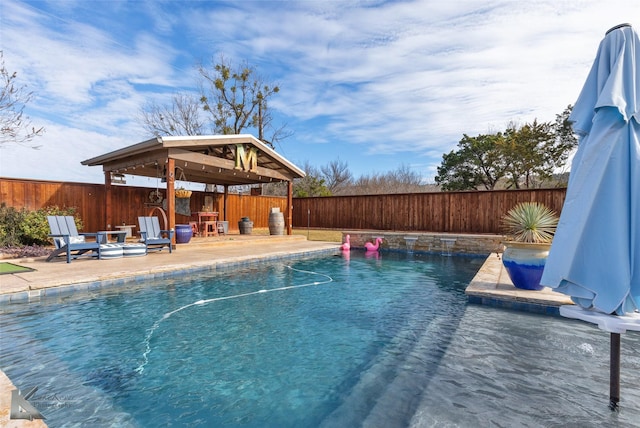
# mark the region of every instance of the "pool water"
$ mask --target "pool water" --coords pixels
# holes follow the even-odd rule
[[[609,336],[583,322],[469,305],[463,291],[484,260],[480,258],[388,253],[372,258],[353,250],[349,258],[338,256],[279,262],[134,286],[127,291],[110,291],[63,300],[7,306],[0,309],[1,352],[0,366],[21,390],[37,385],[38,391],[29,401],[44,414],[50,427],[94,426],[143,427],[174,426],[282,427],[523,426],[637,426],[640,416],[640,335],[622,334],[621,412],[613,413],[607,409]]]

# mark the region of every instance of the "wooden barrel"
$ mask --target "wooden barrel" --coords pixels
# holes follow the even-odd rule
[[[238,222],[238,227],[241,235],[245,235],[243,234],[249,235],[252,233],[253,225],[253,221],[242,220]]]
[[[270,235],[284,235],[284,217],[282,212],[271,212],[269,216],[269,229]]]

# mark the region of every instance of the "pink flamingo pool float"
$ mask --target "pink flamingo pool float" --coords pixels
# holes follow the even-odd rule
[[[348,233],[345,238],[345,243],[342,244],[340,248],[344,251],[349,251],[350,249],[350,236]]]
[[[379,248],[380,243],[382,242],[382,238],[378,237],[377,237],[375,241],[375,244],[368,242],[365,243],[365,247],[367,251],[377,251]]]

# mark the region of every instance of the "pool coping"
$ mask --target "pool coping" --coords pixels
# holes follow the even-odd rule
[[[88,281],[83,281],[51,287],[32,289],[9,294],[0,294],[0,310],[5,306],[16,303],[36,302],[45,299],[69,297],[78,294],[86,295],[86,293],[97,292],[105,290],[115,290],[129,286],[134,286],[145,282],[179,277],[185,275],[213,272],[221,272],[283,260],[294,260],[325,255],[334,255],[338,253],[338,248],[322,248],[292,253],[277,253],[268,255],[240,257],[214,261],[204,264],[194,264],[153,271],[146,271],[128,275],[117,275],[112,278],[92,279]]]
[[[62,260],[46,262],[44,257],[5,260],[21,265],[31,267],[35,271],[19,274],[3,275],[0,281],[0,308],[10,303],[36,301],[44,296],[67,295],[76,291],[122,286],[146,280],[170,277],[186,272],[207,271],[214,271],[224,266],[238,267],[258,262],[267,262],[289,257],[302,257],[326,251],[330,253],[339,250],[339,244],[334,242],[308,241],[302,236],[256,236],[251,238],[236,236],[224,240],[208,241],[202,240],[179,246],[170,253],[166,249],[143,256],[135,257],[126,257],[109,260],[98,260],[87,258],[75,260],[68,264]]]
[[[500,254],[492,253],[487,258],[478,272],[465,290],[469,303],[480,304],[493,307],[556,316],[560,316],[559,308],[563,305],[570,305],[574,304],[568,296],[554,291],[550,288],[546,287],[539,291],[518,289],[514,287],[502,263]]]

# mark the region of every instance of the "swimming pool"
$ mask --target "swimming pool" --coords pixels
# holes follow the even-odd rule
[[[39,387],[31,402],[44,413],[50,426],[240,426],[245,427],[446,426],[633,426],[640,418],[640,342],[637,334],[622,335],[622,412],[612,414],[608,409],[608,336],[581,322],[466,304],[464,290],[484,259],[384,252],[378,260],[353,251],[349,260],[338,256],[270,263],[219,273],[141,284],[126,292],[107,291],[93,296],[4,307],[1,314],[2,348],[0,366],[19,388]]]

